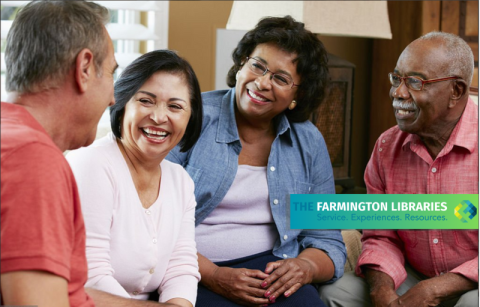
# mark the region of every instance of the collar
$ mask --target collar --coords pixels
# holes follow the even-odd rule
[[[229,143],[239,141],[238,131],[235,116],[235,88],[232,88],[223,96],[220,108],[219,122],[217,128],[216,141],[222,143]],[[288,141],[289,145],[293,146],[290,123],[283,112],[274,118],[274,123],[277,133],[277,138],[282,135]]]
[[[2,122],[15,121],[45,134],[50,138],[50,137],[45,129],[33,116],[29,111],[22,106],[13,103],[1,102],[1,116]]]
[[[451,134],[442,152],[449,153],[454,146],[462,147],[466,149],[471,153],[478,147],[478,107],[470,97],[469,97],[465,108],[460,119]],[[420,143],[421,140],[419,136],[410,133],[405,139],[402,145],[402,149],[409,143],[413,144]]]

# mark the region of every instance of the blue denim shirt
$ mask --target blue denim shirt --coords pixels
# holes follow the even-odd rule
[[[274,119],[277,135],[272,145],[267,167],[267,177],[270,206],[279,235],[273,249],[273,255],[283,258],[294,258],[305,248],[312,247],[325,251],[335,264],[335,275],[329,282],[335,281],[343,275],[346,253],[340,230],[302,230],[290,229],[287,219],[288,194],[335,194],[333,173],[329,156],[323,137],[316,127],[309,121],[301,123],[290,123],[283,113]],[[233,182],[238,168],[238,157],[242,147],[237,130],[234,105],[235,89],[202,93],[204,116],[201,136],[194,147],[187,152],[181,153],[178,146],[173,149],[166,158],[170,161],[181,164],[191,176],[195,184],[195,193],[197,202],[196,213],[196,225],[200,224],[219,204],[223,199]]]

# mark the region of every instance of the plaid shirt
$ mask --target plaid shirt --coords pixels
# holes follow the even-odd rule
[[[371,158],[365,172],[365,181],[368,194],[478,194],[478,108],[470,98],[463,114],[453,131],[447,143],[434,161],[418,136],[403,132],[396,126],[383,133],[377,141]],[[363,248],[356,267],[356,274],[362,275],[361,267],[365,266],[385,273],[393,278],[396,289],[406,280],[406,272],[404,266],[405,258],[414,269],[428,277],[437,276],[447,272],[458,273],[478,283],[478,230],[459,231],[447,230],[429,230],[397,231],[363,230]]]

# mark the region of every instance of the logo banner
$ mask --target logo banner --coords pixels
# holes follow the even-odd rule
[[[479,194],[348,194],[290,194],[289,216],[291,229],[479,229],[478,209],[479,201]]]

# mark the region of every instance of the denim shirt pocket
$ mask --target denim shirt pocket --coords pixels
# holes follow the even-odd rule
[[[310,194],[314,187],[314,184],[302,182],[297,180],[295,180],[295,194]]]

